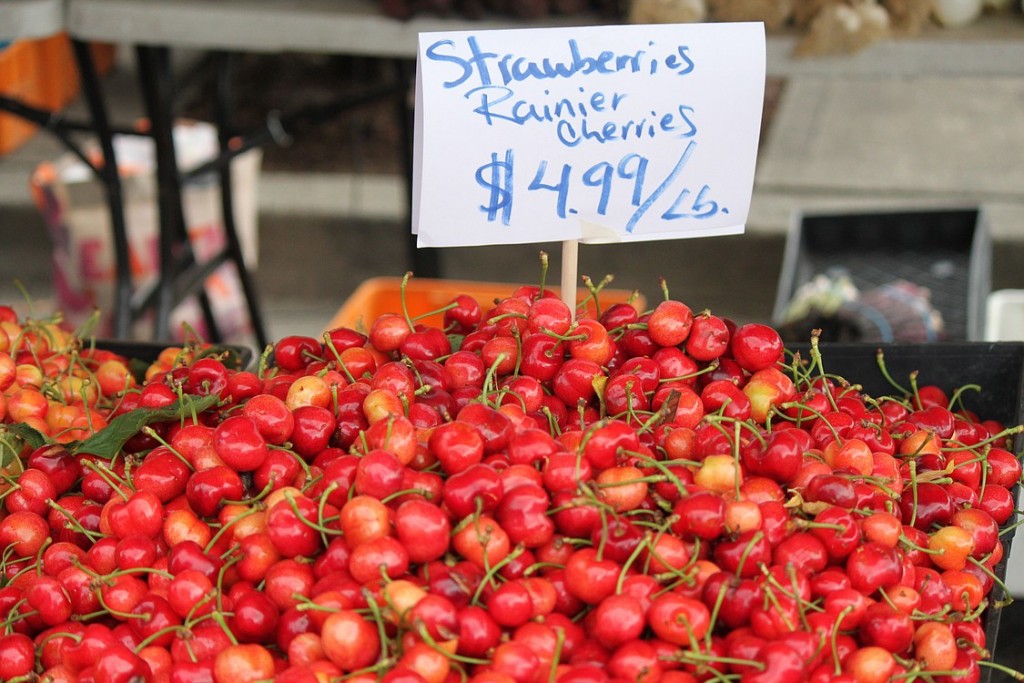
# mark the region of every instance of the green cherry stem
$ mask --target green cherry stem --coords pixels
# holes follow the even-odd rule
[[[337,366],[342,372],[350,384],[355,383],[356,379],[355,378],[347,367],[342,358],[328,332],[324,332],[324,347],[329,350],[334,359]]]
[[[400,297],[402,314],[409,328],[410,332],[414,331],[415,327],[414,323],[409,314],[406,293],[408,284],[413,274],[411,271],[407,271],[403,276],[400,285]]]
[[[390,656],[389,651],[387,634],[382,613],[379,606],[370,593],[370,591],[364,588],[363,591],[364,597],[373,619],[377,628],[380,642],[381,652],[377,662],[385,660]]]
[[[901,385],[897,383],[890,373],[885,362],[884,351],[880,349],[876,352],[876,361],[880,371],[887,382],[904,396],[910,396],[911,392]]]
[[[342,534],[341,529],[331,529],[311,520],[307,519],[301,512],[291,492],[285,492],[284,497],[293,513],[299,522],[303,523],[308,527],[325,535],[338,536]]]

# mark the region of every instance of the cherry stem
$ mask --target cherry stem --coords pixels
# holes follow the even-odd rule
[[[979,603],[977,607],[973,610],[964,614],[962,621],[968,622],[978,620],[988,607],[988,599],[982,599]],[[961,593],[960,597],[964,604],[969,606],[969,593],[965,590]]]
[[[238,645],[239,643],[237,639],[226,622],[222,613],[216,610],[215,612],[211,613],[211,617],[215,623],[219,626],[233,645]]]
[[[470,604],[477,605],[483,593],[485,587],[493,581],[499,570],[517,558],[525,552],[524,546],[517,546],[503,558],[487,569],[472,597]]]
[[[706,647],[710,648],[712,640],[712,635],[714,631],[720,611],[729,587],[728,579],[720,585],[718,593],[709,618],[709,625],[704,639]]]
[[[252,507],[240,513],[232,518],[225,524],[218,529],[204,549],[204,553],[208,555],[213,549],[222,536],[238,522],[260,511],[258,507]]]
[[[152,616],[148,614],[138,614],[122,612],[111,608],[106,602],[101,589],[95,591],[96,598],[102,608],[109,614],[119,619],[127,620],[131,619],[148,621]]]
[[[1024,525],[1024,518],[1005,527],[998,532],[998,535],[1001,536],[1006,533],[1014,530],[1018,527]]]
[[[967,390],[971,390],[980,393],[982,389],[980,385],[974,384],[967,384],[957,388],[949,399],[947,407],[951,412],[954,406],[959,402],[961,409],[966,409],[962,402],[962,396]]]
[[[589,334],[560,334],[546,327],[541,327],[539,331],[549,337],[558,341],[564,342],[581,341],[585,341],[589,338]],[[510,316],[519,314],[506,314]]]
[[[565,632],[564,628],[556,628],[556,642],[552,659],[552,665],[549,671],[548,683],[555,683],[558,669],[557,665],[561,659],[565,640]]]
[[[826,380],[827,376],[824,369],[822,355],[819,348],[820,334],[820,330],[814,330],[811,336],[811,347],[810,351],[811,357],[811,366],[817,369],[821,378],[822,392],[826,397],[833,410],[838,410],[837,404],[831,390],[828,389],[828,385]]]
[[[753,550],[754,544],[760,541],[764,536],[764,532],[759,530],[751,538],[744,550],[737,565],[736,576],[740,576],[744,566],[748,559],[750,554]]]
[[[1005,607],[1013,603],[1014,599],[1004,581],[987,566],[981,561],[974,557],[968,556],[968,561],[975,565],[993,581],[1000,589],[1003,593],[1004,597],[994,603],[999,607]]]
[[[217,589],[216,596],[216,601],[217,613],[223,613],[223,587],[225,577],[229,568],[243,559],[242,555],[238,554],[225,561],[218,570],[216,585]]]
[[[356,380],[349,369],[348,369],[330,336],[329,332],[324,332],[324,345],[330,352],[334,356],[336,365],[342,372],[350,383],[355,383]]]
[[[842,439],[836,428],[829,422],[821,412],[802,403],[798,402],[789,402],[779,406],[784,409],[795,408],[801,411],[805,411],[822,420],[832,434],[836,443],[842,443]],[[797,419],[797,423],[799,424],[802,417]]]
[[[21,598],[8,609],[7,614],[2,622],[0,623],[3,627],[3,632],[8,634],[14,623],[15,623],[19,620],[27,617],[30,613],[21,614],[18,611],[22,605],[28,604],[27,599]]]
[[[420,495],[427,499],[430,493],[430,492],[425,489],[419,488],[411,488],[407,489],[403,489],[390,494],[380,499],[380,502],[386,505],[399,498],[406,495]],[[337,482],[333,482],[328,488],[332,487],[337,488]]]
[[[549,256],[546,251],[541,250],[539,253],[539,257],[541,268],[539,287],[539,292],[542,297],[544,295],[546,287],[546,280],[549,269]]]
[[[682,497],[690,494],[686,487],[678,477],[670,469],[667,464],[650,457],[637,453],[626,451],[629,455],[637,457],[642,460],[647,464],[661,472],[663,479],[673,484]],[[683,461],[684,465],[690,463]]]
[[[587,275],[583,275],[581,278],[589,292],[589,296],[582,301],[577,305],[577,309],[585,305],[590,300],[594,301],[595,311],[595,317],[599,319],[601,315],[601,311],[599,297],[600,292],[609,284],[613,281],[614,276],[610,274],[606,274],[599,283],[595,286],[591,278]]]
[[[331,529],[311,520],[307,519],[300,511],[292,493],[285,491],[284,497],[297,520],[314,530],[327,535],[337,536],[342,534],[341,529]]]
[[[124,491],[122,487],[127,486],[131,488],[130,484],[116,475],[113,471],[97,462],[87,459],[82,459],[81,464],[83,468],[93,471],[125,501],[128,502],[129,496]]]
[[[644,548],[648,545],[645,538],[632,551],[623,564],[616,582],[615,595],[621,594],[624,582],[630,569],[639,557]]]
[[[363,594],[368,608],[376,625],[380,642],[381,651],[378,660],[378,664],[389,657],[388,639],[384,622],[379,606],[374,599],[369,590],[363,588]]]
[[[838,677],[842,672],[842,668],[838,648],[838,635],[843,619],[854,610],[853,605],[847,605],[838,614],[830,633],[830,646],[833,658],[834,666],[834,672]]]
[[[212,611],[198,617],[195,616],[196,611],[208,603],[219,598],[219,590],[215,593],[212,592],[205,595],[196,602],[190,609],[183,619],[183,624],[190,628],[201,622],[212,618]]]
[[[969,450],[975,451],[984,446],[988,446],[999,441],[1024,432],[1024,425],[1016,425],[1016,426],[1005,429],[996,434],[976,443],[971,445]],[[963,449],[954,447],[941,449],[950,451],[963,450]]]
[[[886,365],[884,357],[884,351],[880,348],[876,353],[876,361],[880,371],[888,383],[905,396],[910,396],[911,392],[894,380],[889,371]]]
[[[429,647],[450,660],[465,664],[486,666],[491,663],[489,660],[474,658],[446,651],[435,640],[424,623],[420,622],[417,625],[416,632]]]
[[[151,634],[145,638],[134,648],[134,652],[137,654],[163,636],[172,633],[180,632],[184,628],[179,624],[173,624],[175,625],[168,626]]]
[[[789,616],[784,612],[778,598],[775,593],[769,585],[764,591],[765,598],[775,609],[778,616],[783,622],[789,631],[797,631],[797,625],[790,622]],[[772,580],[770,584],[778,588],[778,590],[788,597],[791,597],[788,591],[780,586],[777,581]]]
[[[71,529],[86,536],[94,544],[101,539],[105,537],[105,535],[86,529],[74,516],[70,511],[51,499],[47,501],[48,505],[62,514],[70,525]]]
[[[459,306],[458,303],[453,301],[444,306],[427,312],[422,313],[411,318],[413,322],[428,318],[435,315],[442,314]]]
[[[670,301],[670,296],[667,281],[664,277],[659,277],[659,286],[665,301]]]
[[[335,481],[329,484],[320,495],[317,507],[317,518],[318,524],[326,528],[325,510],[330,495],[341,486]],[[321,531],[321,539],[325,546],[329,545],[329,540],[327,534]]]
[[[271,366],[271,358],[273,355],[275,348],[273,344],[268,344],[263,350],[260,356],[257,366],[257,376],[261,379],[265,379]]]
[[[916,460],[911,459],[908,463],[912,493],[912,500],[913,502],[911,518],[909,522],[909,526],[915,526],[918,509],[918,494],[916,464]]]
[[[764,663],[758,661],[732,657],[714,655],[710,655],[695,651],[685,651],[678,655],[681,661],[690,661],[704,663],[717,663],[748,667],[752,668],[758,671],[765,671],[767,667]]]
[[[406,295],[406,291],[409,281],[413,274],[411,271],[407,271],[403,276],[400,285],[400,297],[402,314],[409,328],[410,332],[414,331],[415,326],[409,314]]]
[[[903,545],[910,548],[927,554],[938,555],[944,554],[945,549],[937,549],[939,550],[921,546],[915,543],[907,536],[901,533],[898,538],[898,541]]]
[[[485,397],[498,391],[496,380],[497,370],[500,365],[506,360],[507,356],[502,351],[488,369],[485,375],[482,387],[481,400],[486,401]]]
[[[251,505],[259,502],[266,498],[274,489],[274,485],[276,482],[277,474],[272,472],[268,482],[260,492],[250,499],[242,500],[226,500],[222,501],[222,505]]]

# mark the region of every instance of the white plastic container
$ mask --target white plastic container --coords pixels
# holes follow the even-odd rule
[[[986,307],[985,330],[985,341],[1024,341],[1024,289],[1003,289],[991,292],[987,298]]]

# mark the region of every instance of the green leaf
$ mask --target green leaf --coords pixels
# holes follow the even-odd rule
[[[71,449],[74,454],[85,453],[109,459],[113,459],[128,441],[144,427],[153,423],[175,421],[190,418],[194,414],[198,414],[218,405],[220,398],[215,394],[204,396],[185,395],[173,404],[162,408],[138,408],[116,417],[103,429],[75,445]]]
[[[4,429],[21,439],[33,449],[40,448],[48,443],[47,437],[29,425],[24,423],[11,423],[4,425]]]
[[[0,473],[12,479],[17,479],[24,469],[20,454],[24,439],[18,435],[12,430],[6,430],[0,433]],[[0,491],[5,490],[4,484],[0,484]]]

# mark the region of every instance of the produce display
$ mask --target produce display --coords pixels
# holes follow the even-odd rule
[[[964,409],[965,387],[942,387],[894,375],[892,395],[870,396],[852,378],[832,375],[817,345],[795,354],[768,325],[735,323],[672,298],[668,292],[646,312],[622,302],[602,308],[599,291],[580,316],[542,287],[524,285],[490,307],[459,294],[443,312],[444,327],[427,327],[400,310],[367,321],[368,329],[332,328],[322,339],[289,335],[272,344],[252,367],[242,368],[223,349],[197,343],[164,349],[141,366],[49,322],[24,319],[0,305],[0,621],[0,681],[230,681],[385,681],[389,683],[790,682],[977,682],[993,667],[984,622],[1004,596],[999,577],[1021,469],[1012,440],[1022,429]]]

